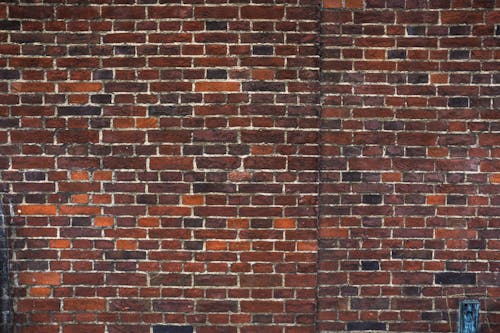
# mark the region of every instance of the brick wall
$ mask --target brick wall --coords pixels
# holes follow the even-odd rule
[[[456,332],[458,301],[469,298],[480,299],[482,312],[482,332],[494,332],[498,324],[498,247],[499,135],[498,112],[499,106],[499,13],[495,1],[462,1],[438,0],[422,1],[382,0],[346,1],[343,7],[340,1],[326,1],[322,17],[322,77],[323,81],[321,191],[319,294],[319,330],[336,332],[356,330],[408,332]]]
[[[10,216],[12,281],[16,332],[63,333],[255,333],[300,333],[356,331],[429,332],[456,332],[458,301],[467,298],[480,299],[482,332],[493,332],[500,321],[498,301],[498,183],[499,31],[500,18],[496,1],[401,0],[167,1],[20,1],[0,4],[0,154],[2,201],[15,203],[15,217]]]

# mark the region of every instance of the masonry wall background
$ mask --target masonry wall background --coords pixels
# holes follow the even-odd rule
[[[459,0],[406,1],[402,0],[178,1],[19,1],[0,4],[0,128],[0,159],[3,201],[12,200],[17,215],[10,218],[13,293],[16,332],[65,333],[171,332],[288,333],[364,331],[420,332],[456,332],[458,301],[471,298],[481,300],[481,332],[495,332],[499,322],[498,254],[499,176],[499,14],[497,1]]]

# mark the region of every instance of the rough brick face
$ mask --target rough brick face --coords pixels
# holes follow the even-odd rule
[[[0,175],[3,204],[12,201],[15,214],[7,219],[10,226],[12,299],[16,332],[82,333],[190,333],[295,333],[364,331],[420,332],[456,332],[458,302],[469,297],[481,300],[481,333],[494,332],[498,327],[498,186],[500,182],[498,157],[499,31],[498,1],[406,0],[166,1],[26,1],[0,3]]]

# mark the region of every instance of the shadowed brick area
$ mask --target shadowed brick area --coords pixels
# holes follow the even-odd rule
[[[16,333],[226,333],[457,332],[459,302],[464,299],[479,299],[481,333],[497,333],[499,322],[498,246],[500,165],[499,159],[499,0],[315,0],[223,1],[213,0],[27,1],[0,2],[0,200],[13,203],[15,214],[5,213],[10,229],[11,295]]]

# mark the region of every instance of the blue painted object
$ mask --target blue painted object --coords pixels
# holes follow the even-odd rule
[[[479,321],[479,301],[475,300],[465,300],[460,302],[459,311],[459,322],[458,333],[479,333],[478,325]]]

